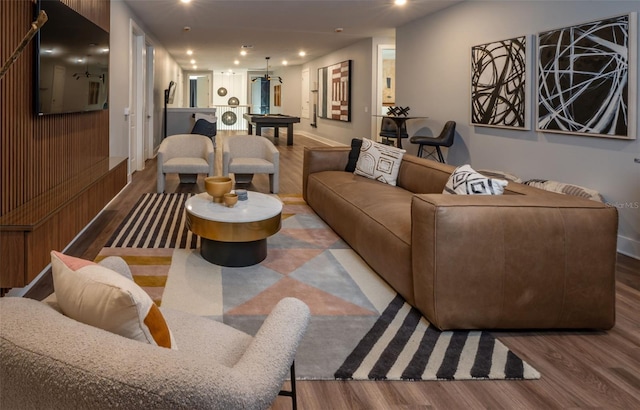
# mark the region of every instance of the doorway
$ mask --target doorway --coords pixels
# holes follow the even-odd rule
[[[386,114],[388,107],[396,105],[395,91],[396,89],[395,63],[395,44],[379,44],[377,52],[377,75],[375,99],[375,109],[374,114],[381,115]],[[382,118],[378,116],[372,116],[372,139],[376,141],[380,140],[379,133],[381,128]]]
[[[251,112],[259,114],[270,114],[270,81],[262,77],[253,77],[251,85]]]

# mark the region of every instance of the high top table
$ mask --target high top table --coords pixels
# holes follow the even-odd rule
[[[256,192],[249,191],[247,200],[238,202],[234,207],[230,208],[221,203],[215,203],[207,192],[190,197],[185,204],[187,227],[195,234],[201,236],[201,243],[200,252],[204,259],[214,264],[229,267],[240,267],[254,265],[265,259],[267,255],[267,238],[280,230],[281,222],[282,202],[276,197]]]
[[[423,116],[403,116],[381,115],[375,115],[373,116],[378,117],[387,118],[393,120],[396,125],[397,129],[397,147],[402,149],[402,142],[401,133],[402,127],[406,122],[407,120],[416,119],[425,119],[429,117]]]

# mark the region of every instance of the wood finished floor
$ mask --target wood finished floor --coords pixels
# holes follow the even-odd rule
[[[540,372],[542,376],[538,381],[454,381],[430,382],[298,381],[298,404],[300,409],[555,409],[583,409],[590,408],[613,409],[640,409],[640,261],[618,254],[617,273],[617,324],[611,331],[543,331],[493,332],[501,341]],[[67,254],[90,259],[95,258],[104,244],[143,193],[156,191],[156,160],[148,160],[145,169],[134,174],[132,181],[68,250]],[[281,153],[280,176],[280,193],[299,194],[302,188],[301,173],[304,146],[322,146],[320,142],[296,134],[295,146],[286,146],[283,138],[278,147]],[[204,192],[202,176],[195,185],[180,184],[177,176],[169,176],[166,186],[166,192]],[[45,275],[44,279],[29,292],[28,296],[39,299],[49,294],[52,290],[50,275]],[[257,174],[250,188],[268,193],[268,177]],[[272,409],[291,409],[291,403],[289,398],[279,396]],[[221,161],[217,161],[217,173],[221,173]]]

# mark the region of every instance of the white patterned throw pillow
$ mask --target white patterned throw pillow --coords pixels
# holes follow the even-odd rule
[[[488,178],[472,169],[470,165],[466,164],[455,169],[449,178],[443,191],[443,194],[474,195],[501,195],[508,183],[508,181],[500,179]]]
[[[363,139],[358,159],[354,173],[362,176],[395,186],[400,166],[405,150],[382,144],[367,139]]]

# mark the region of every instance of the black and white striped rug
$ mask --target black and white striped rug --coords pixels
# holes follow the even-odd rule
[[[109,248],[181,248],[194,249],[199,246],[199,238],[187,229],[184,208],[185,201],[193,194],[185,193],[175,193],[167,194],[145,193],[138,201],[132,210],[121,224],[105,246]]]
[[[540,377],[539,373],[497,341],[490,333],[483,331],[441,331],[429,324],[419,311],[406,303],[398,294],[334,375],[336,379],[403,380],[458,380],[481,379],[535,379]]]
[[[268,313],[273,300],[286,296],[298,297],[310,306],[312,314],[311,322],[304,339],[298,349],[296,371],[298,378],[316,380],[518,380],[539,378],[540,374],[487,331],[439,331],[381,279],[299,198],[284,198],[283,223],[281,231],[268,240],[269,257],[259,265],[243,268],[220,268],[203,261],[201,266],[193,262],[198,256],[199,238],[191,233],[186,226],[184,203],[192,194],[162,194],[150,193],[143,195],[105,246],[103,256],[122,254],[132,267],[135,280],[163,306],[188,311],[196,299],[210,305],[205,316],[224,318],[224,322],[248,333],[255,331]],[[149,274],[154,284],[163,265],[158,262],[152,275],[149,271],[150,258],[164,258],[173,249],[171,267],[165,266],[165,274],[173,275],[175,280],[162,281],[161,288],[151,287]],[[209,282],[215,279],[222,290],[219,294]],[[189,282],[200,278],[204,283]],[[201,275],[193,269],[202,269]],[[184,261],[195,258],[188,264]]]

